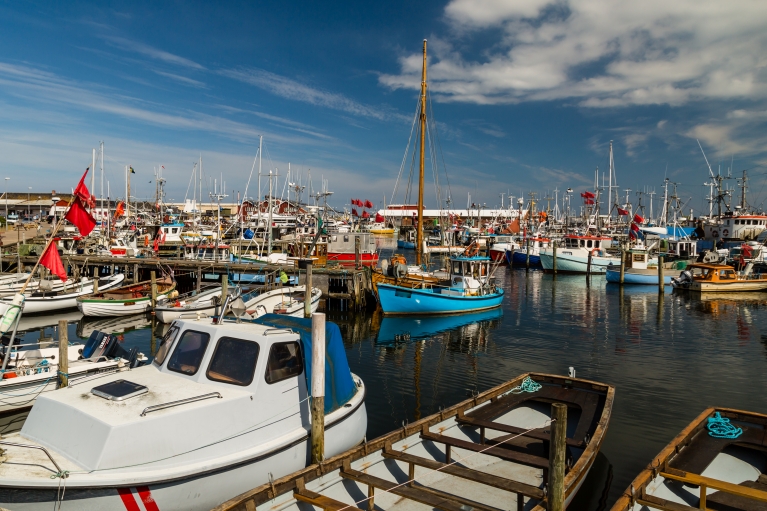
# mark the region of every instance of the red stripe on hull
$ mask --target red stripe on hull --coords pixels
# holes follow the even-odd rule
[[[139,496],[147,511],[159,511],[159,508],[151,494],[150,490],[148,486],[141,486],[137,488]]]
[[[130,488],[117,488],[120,497],[127,511],[141,511]]]
[[[329,253],[327,257],[328,261],[336,261],[344,265],[355,265],[355,254],[351,253]],[[362,265],[371,266],[377,264],[379,258],[377,253],[360,253],[360,261]]]

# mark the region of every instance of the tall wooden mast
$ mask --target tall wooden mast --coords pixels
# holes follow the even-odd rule
[[[418,220],[416,244],[416,262],[419,266],[422,264],[423,242],[423,220],[424,198],[424,169],[425,147],[426,109],[427,68],[427,42],[424,38],[423,45],[423,62],[421,92],[420,134],[420,152],[419,175],[418,210]]]

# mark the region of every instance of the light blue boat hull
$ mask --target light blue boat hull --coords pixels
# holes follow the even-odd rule
[[[624,272],[624,284],[645,285],[658,285],[658,278],[657,271],[654,275],[648,274],[641,274],[633,273],[628,270]],[[607,282],[616,283],[620,283],[620,270],[606,269],[606,278]],[[678,272],[675,272],[671,275],[667,269],[664,275],[664,285],[671,285],[671,276],[677,276]]]
[[[463,296],[444,293],[436,293],[429,289],[412,289],[386,284],[378,284],[378,299],[385,314],[410,315],[427,314],[457,314],[491,309],[501,305],[504,293],[501,288],[494,294],[482,296]]]

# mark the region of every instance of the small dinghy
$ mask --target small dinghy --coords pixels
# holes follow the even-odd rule
[[[4,452],[0,464],[0,508],[48,511],[60,501],[62,510],[94,511],[157,510],[207,511],[235,495],[306,467],[310,444],[311,419],[309,397],[312,366],[312,320],[270,315],[254,321],[177,320],[172,324],[151,364],[38,397],[20,432],[4,435],[0,442]],[[338,326],[327,322],[325,361],[325,456],[335,456],[361,443],[366,431],[365,387],[360,379],[351,373]]]
[[[9,352],[5,346],[1,359],[9,358],[4,371],[0,371],[0,415],[30,408],[38,397],[58,388],[58,365],[59,347],[43,347],[39,345],[21,345],[13,347]],[[130,369],[144,364],[148,359],[135,348],[129,351],[121,347],[116,336],[110,336],[100,332],[93,332],[85,345],[78,343],[70,344],[68,348],[68,364],[69,386],[75,386],[107,374]]]
[[[303,511],[311,508],[336,511],[346,510],[395,511],[432,508],[447,511],[543,510],[546,505],[546,487],[552,403],[561,403],[567,406],[566,466],[564,480],[564,501],[570,503],[593,464],[605,435],[613,404],[614,387],[582,379],[540,374],[526,374],[421,420],[325,461],[242,494],[217,507],[214,511]]]
[[[79,282],[71,282],[60,291],[26,291],[22,310],[26,314],[47,313],[53,311],[77,308],[77,297],[91,295],[94,289],[94,280],[84,278]],[[118,287],[124,280],[125,274],[116,274],[107,277],[98,279],[98,289],[104,291]],[[12,297],[0,298],[0,313],[4,313],[6,308],[14,302]]]
[[[254,296],[251,294],[242,297],[246,308],[247,313],[254,317],[258,317],[268,314],[278,314],[296,317],[303,317],[304,313],[304,305],[306,290],[306,286],[301,286],[287,287],[283,287],[269,291],[259,293]],[[312,288],[311,301],[311,311],[316,313],[322,293],[320,288]]]
[[[177,297],[173,302],[169,301],[157,306],[155,310],[156,317],[163,323],[169,323],[182,317],[188,318],[192,318],[196,315],[201,315],[211,316],[215,314],[216,310],[220,305],[221,299],[222,287],[218,286],[193,295],[181,296]]]
[[[612,511],[642,511],[655,509],[679,511],[692,511],[699,509],[722,511],[747,511],[767,509],[767,415],[745,411],[720,408],[708,408],[674,438],[636,478],[612,508]]]
[[[133,315],[151,310],[151,281],[146,281],[121,287],[102,293],[81,296],[76,299],[78,308],[86,316],[99,316],[103,317]],[[167,300],[175,290],[176,282],[169,279],[158,279],[156,283],[157,287],[157,302],[161,303]]]

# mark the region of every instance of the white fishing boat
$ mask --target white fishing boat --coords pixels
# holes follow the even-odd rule
[[[557,271],[564,273],[587,273],[590,259],[591,263],[590,273],[606,273],[607,265],[620,265],[620,255],[609,255],[607,250],[612,244],[612,238],[604,236],[589,236],[568,235],[563,238],[563,244],[557,248]],[[539,249],[540,262],[546,272],[553,271],[553,247]]]
[[[101,293],[77,297],[77,306],[85,316],[100,316],[104,317],[132,315],[150,311],[152,306],[151,301],[151,281],[145,281],[139,283],[121,287]],[[156,283],[157,287],[157,302],[162,303],[169,299],[174,297],[176,282],[169,279],[158,279]]]
[[[309,398],[312,364],[311,321],[281,316],[268,316],[251,322],[214,324],[210,319],[174,321],[152,363],[126,373],[106,376],[90,384],[40,395],[20,432],[3,436],[4,461],[0,466],[0,504],[1,508],[47,511],[60,500],[62,510],[103,511],[133,509],[205,511],[250,488],[284,476],[307,466],[311,425]],[[339,328],[331,323],[326,324],[326,361],[324,457],[330,458],[362,442],[367,426],[364,383],[350,371]]]
[[[25,314],[46,313],[73,308],[77,308],[77,297],[93,294],[94,288],[93,280],[84,278],[79,282],[72,282],[72,287],[59,291],[40,291],[26,292],[22,309]],[[116,274],[103,278],[99,278],[98,289],[104,291],[118,287],[124,280],[125,274]],[[12,297],[0,298],[0,315],[14,302]]]
[[[169,323],[182,317],[191,318],[196,314],[211,316],[216,312],[216,308],[220,306],[220,299],[222,292],[222,287],[220,286],[199,293],[195,295],[184,297],[180,296],[174,301],[167,301],[162,305],[158,305],[155,309],[156,316],[162,323]]]
[[[303,317],[304,313],[304,303],[306,291],[306,287],[302,285],[291,287],[282,287],[265,292],[259,293],[254,296],[250,295],[243,296],[243,300],[248,314],[255,317],[259,317],[265,314],[280,314],[297,317]],[[313,287],[311,295],[311,311],[316,313],[322,293],[319,288]]]
[[[39,396],[44,395],[58,388],[59,346],[43,347],[39,345],[20,345],[4,351],[2,359],[8,358],[0,380],[0,414],[31,407]],[[116,338],[95,332],[86,344],[76,343],[70,344],[68,348],[68,370],[69,386],[79,385],[106,374],[130,370],[132,365],[136,367],[146,362],[147,358],[136,350],[128,351],[123,349]]]

